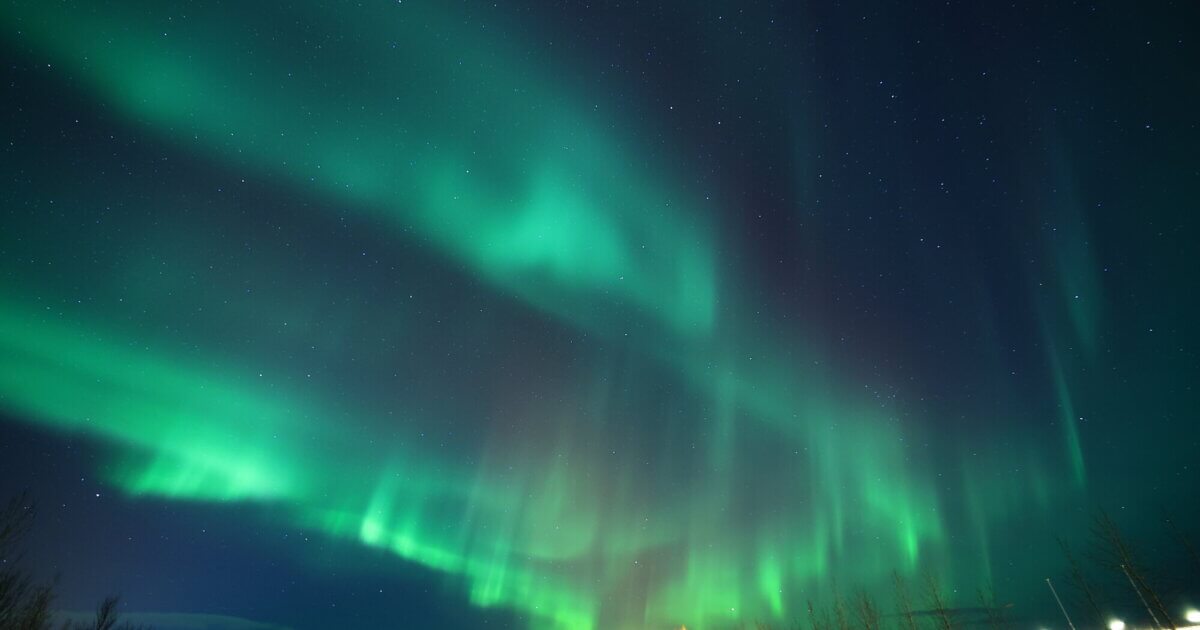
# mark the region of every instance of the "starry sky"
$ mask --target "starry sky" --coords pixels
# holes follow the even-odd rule
[[[1082,546],[1090,513],[1105,508],[1163,573],[1194,595],[1160,518],[1165,509],[1190,530],[1200,515],[1197,310],[1200,74],[1196,4],[720,2],[248,2],[7,0],[0,9],[0,492],[30,489],[41,507],[29,559],[43,575],[60,574],[60,607],[83,611],[108,591],[161,627],[293,628],[480,627],[545,629],[726,628],[754,620],[790,622],[839,591],[865,590],[888,602],[893,576],[938,575],[956,608],[978,606],[977,589],[990,585],[1022,621],[1057,623],[1044,579],[1065,572],[1055,536]]]

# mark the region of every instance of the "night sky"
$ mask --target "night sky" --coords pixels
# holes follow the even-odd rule
[[[839,592],[866,589],[890,608],[893,571],[914,583],[935,572],[955,607],[979,607],[977,589],[991,585],[1022,625],[1063,626],[1045,582],[1066,572],[1056,535],[1083,550],[1090,514],[1105,508],[1172,589],[1172,606],[1198,602],[1200,582],[1163,524],[1164,509],[1191,535],[1199,534],[1200,244],[1200,5],[1193,3],[762,2],[152,1],[3,0],[0,24],[0,499],[28,489],[41,507],[26,561],[42,576],[60,575],[58,607],[85,611],[108,592],[163,629],[196,627],[283,628],[721,629],[756,620],[791,623]],[[1117,581],[1109,596],[1116,613],[1138,614]]]

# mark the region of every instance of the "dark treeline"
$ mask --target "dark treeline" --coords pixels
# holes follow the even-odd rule
[[[117,606],[120,598],[113,596],[105,597],[97,607],[94,619],[88,622],[64,622],[55,624],[51,610],[55,599],[55,582],[39,583],[23,563],[23,542],[35,522],[36,506],[27,493],[12,499],[0,511],[0,630],[149,630],[142,627],[120,622]]]
[[[1059,606],[1076,630],[1104,629],[1118,612],[1151,627],[1176,630],[1180,619],[1167,603],[1178,599],[1182,584],[1173,584],[1161,573],[1150,567],[1105,511],[1099,511],[1092,517],[1087,537],[1078,550],[1061,537],[1057,540],[1066,564],[1066,573],[1053,581],[1046,579]],[[833,582],[830,602],[825,607],[806,601],[801,616],[785,626],[762,623],[742,624],[745,630],[955,630],[959,628],[984,628],[999,630],[1013,627],[1013,604],[999,600],[991,584],[977,590],[977,602],[951,601],[937,576],[929,571],[912,582],[893,572],[891,608],[880,605],[865,589],[846,596]],[[34,523],[37,508],[27,494],[11,499],[0,511],[0,630],[149,630],[118,619],[118,597],[108,596],[98,604],[92,621],[54,623],[52,606],[55,600],[55,582],[38,583],[22,561],[24,540]],[[1192,587],[1200,577],[1200,557],[1192,541],[1168,515],[1164,520],[1165,527],[1187,564]]]
[[[1121,616],[1130,626],[1177,630],[1183,610],[1174,610],[1169,603],[1179,600],[1183,587],[1200,585],[1200,555],[1192,541],[1168,515],[1164,520],[1164,540],[1172,540],[1187,567],[1176,567],[1188,576],[1188,583],[1173,583],[1165,574],[1150,566],[1123,534],[1115,521],[1102,509],[1092,516],[1086,538],[1077,549],[1060,537],[1058,543],[1066,563],[1066,574],[1047,580],[1047,595],[1060,613],[1054,625],[1067,625],[1067,615],[1074,630],[1107,630],[1111,621]],[[934,573],[925,573],[915,580],[907,580],[896,571],[892,576],[893,591],[890,608],[881,605],[864,590],[847,597],[833,583],[828,605],[821,607],[807,600],[799,618],[783,625],[760,622],[742,624],[744,630],[946,630],[973,628],[1006,629],[1029,624],[1014,617],[1015,604],[998,599],[992,584],[976,590],[976,602],[951,601],[943,585]]]

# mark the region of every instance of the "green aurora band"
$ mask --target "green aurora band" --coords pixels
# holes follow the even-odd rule
[[[472,605],[511,607],[545,628],[727,627],[751,619],[794,620],[806,599],[827,600],[829,580],[885,593],[893,570],[911,578],[930,568],[949,581],[988,582],[994,528],[1080,491],[1087,481],[1067,370],[1052,344],[1049,356],[1063,424],[1015,450],[983,447],[962,462],[930,462],[919,453],[947,451],[898,405],[886,405],[841,381],[827,359],[800,340],[762,331],[730,282],[709,209],[685,193],[686,169],[642,161],[637,131],[600,115],[583,99],[557,88],[556,71],[431,7],[387,4],[337,13],[301,3],[289,17],[314,33],[332,29],[321,75],[293,75],[286,58],[295,42],[265,42],[255,35],[276,16],[242,4],[186,11],[172,3],[71,12],[58,3],[16,2],[0,8],[3,25],[57,67],[71,87],[106,104],[127,124],[256,179],[298,188],[379,228],[385,242],[417,243],[443,264],[479,283],[503,323],[540,316],[582,336],[578,359],[548,358],[562,372],[522,386],[499,372],[457,386],[452,365],[439,391],[461,388],[470,402],[432,403],[419,393],[375,398],[347,386],[342,374],[260,369],[272,357],[315,357],[367,377],[389,355],[319,328],[317,314],[354,289],[312,279],[283,279],[291,260],[320,243],[259,243],[237,269],[265,290],[218,304],[207,291],[172,290],[205,270],[204,251],[229,247],[204,214],[236,214],[231,208],[183,208],[170,191],[152,191],[136,203],[173,217],[143,235],[124,234],[115,254],[83,264],[60,253],[58,260],[98,296],[124,295],[126,306],[66,302],[77,289],[48,277],[6,275],[0,285],[0,405],[20,419],[97,439],[112,458],[103,469],[112,483],[130,495],[174,500],[261,503],[270,517],[377,548],[460,580]],[[378,338],[389,336],[413,358],[433,353],[445,332],[413,311],[399,291],[367,308],[338,311]],[[483,412],[492,432],[432,443],[433,426]],[[462,336],[498,334],[485,315],[447,310],[448,323]],[[1047,326],[1095,326],[1077,303],[1048,309]],[[64,191],[57,204],[63,212],[90,212],[103,191]],[[2,237],[10,253],[56,238],[49,218],[45,234]],[[229,269],[207,281],[220,294],[246,294]],[[174,327],[175,314],[203,310],[212,327]],[[961,514],[942,506],[950,492],[969,497]],[[420,383],[424,363],[414,358],[407,375]],[[161,239],[182,244],[169,252],[145,245]],[[969,540],[948,535],[965,522]]]

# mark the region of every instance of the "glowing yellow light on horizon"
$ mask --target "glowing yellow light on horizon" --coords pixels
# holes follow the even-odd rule
[[[1200,610],[1194,609],[1194,608],[1186,611],[1185,618],[1188,622],[1193,623],[1200,623]]]
[[[1125,630],[1126,626],[1125,622],[1119,619],[1114,619],[1109,622],[1108,626],[1109,630]]]

